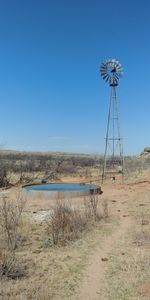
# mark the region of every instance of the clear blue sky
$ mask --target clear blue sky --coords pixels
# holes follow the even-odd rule
[[[126,154],[138,153],[146,146],[150,145],[150,16],[150,4],[148,0],[140,1],[130,0],[122,1],[118,0],[110,1],[92,0],[73,1],[65,0],[28,0],[24,1],[16,0],[1,0],[0,5],[0,124],[0,144],[6,148],[23,150],[62,151],[96,153],[102,153],[104,149],[104,141],[109,94],[109,88],[99,75],[99,67],[102,61],[107,58],[118,58],[124,69],[124,77],[120,82],[118,93],[121,122],[122,135],[124,139],[124,150]]]

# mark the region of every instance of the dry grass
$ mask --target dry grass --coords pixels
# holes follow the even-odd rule
[[[19,194],[18,193],[15,200],[10,199],[5,195],[2,196],[0,203],[0,244],[1,248],[6,248],[13,251],[17,248],[21,240],[21,237],[20,226],[22,218],[22,214],[25,204],[25,199]]]
[[[44,225],[37,224],[30,227],[31,244],[18,253],[24,261],[26,268],[26,277],[23,278],[12,283],[12,280],[2,281],[0,284],[0,293],[4,292],[2,300],[7,299],[11,300],[18,299],[35,300],[39,299],[43,300],[54,299],[70,299],[73,295],[82,277],[82,273],[86,265],[87,259],[94,248],[101,245],[103,240],[110,234],[113,227],[105,226],[105,223],[101,224],[98,222],[95,227],[80,239],[68,244],[64,247],[51,247],[45,248],[43,242],[45,239],[44,232],[42,229]]]
[[[60,202],[56,202],[58,203],[53,207],[52,212],[50,216],[50,221],[47,220],[47,228],[48,234],[52,237],[52,241],[54,245],[65,245],[68,241],[72,241],[80,237],[81,237],[81,233],[86,229],[87,225],[87,220],[85,216],[81,210],[77,209],[76,209],[65,203]]]
[[[109,189],[105,188],[104,195],[100,196],[100,200],[90,198],[75,205],[65,204],[58,206],[54,206],[48,226],[46,221],[30,218],[36,215],[31,212],[48,206],[46,200],[37,207],[36,198],[32,203],[32,208],[28,206],[21,222],[21,227],[18,227],[19,231],[27,236],[26,242],[17,245],[16,254],[18,266],[23,266],[19,262],[23,262],[25,272],[25,276],[17,280],[12,280],[9,276],[1,276],[4,278],[0,282],[0,300],[48,300],[73,299],[78,289],[88,262],[90,256],[97,248],[99,257],[107,238],[111,238],[111,234],[118,229],[121,218],[126,219],[122,216],[132,215],[133,223],[125,237],[120,239],[113,247],[105,262],[107,269],[104,279],[103,289],[98,299],[105,300],[146,300],[150,299],[148,285],[150,281],[149,263],[150,259],[150,251],[147,247],[149,239],[150,226],[148,222],[150,216],[149,209],[149,196],[150,190],[136,186],[119,188],[115,187]],[[53,241],[52,232],[52,225],[56,235]],[[58,238],[60,242],[54,242]]]
[[[20,267],[20,277],[22,269],[25,273],[25,276],[18,280],[12,280],[8,272],[4,270],[3,278],[0,282],[0,300],[18,300],[23,299],[28,300],[33,299],[31,300],[68,299],[73,295],[77,285],[80,281],[82,272],[85,267],[87,258],[91,252],[98,244],[100,245],[102,241],[112,230],[109,226],[105,226],[105,221],[104,219],[99,222],[95,222],[93,212],[88,222],[92,224],[90,228],[88,227],[85,212],[85,208],[84,203],[80,204],[80,209],[77,205],[73,206],[69,206],[68,203],[61,205],[60,204],[53,207],[53,212],[54,214],[51,220],[55,229],[59,230],[59,246],[53,246],[51,231],[47,232],[47,222],[29,220],[26,213],[21,224],[22,233],[26,232],[29,236],[25,243],[19,245],[15,250],[17,261],[10,258],[10,264],[13,268],[13,261],[14,263],[14,271],[10,267],[10,274],[17,274],[17,266]],[[57,223],[57,218],[59,216],[59,222],[61,219],[61,226],[59,227]],[[48,241],[48,247],[45,247],[45,241]],[[65,237],[65,247],[61,247],[64,243],[64,235]],[[103,210],[103,209],[101,205],[101,215]],[[4,269],[9,265],[9,258],[8,263]],[[99,211],[99,204],[97,208]]]
[[[118,242],[115,247],[110,254],[109,258],[108,267],[106,274],[107,282],[105,281],[102,299],[113,300],[150,300],[150,233],[150,224],[149,193],[150,192],[149,188],[144,192],[146,193],[136,191],[134,199],[132,197],[132,201],[128,203],[128,208],[132,213],[132,222],[129,231]]]
[[[18,260],[14,253],[6,251],[2,251],[1,249],[0,256],[0,279],[17,279],[24,276],[25,274],[25,270],[21,264]]]
[[[23,238],[21,230],[21,226],[22,214],[25,203],[25,199],[22,198],[20,194],[17,194],[15,200],[10,199],[5,195],[2,196],[0,203],[0,280],[13,279],[17,279],[25,275],[25,271],[16,253],[16,249],[21,245]]]
[[[47,231],[48,235],[51,239],[53,245],[65,245],[69,242],[81,238],[83,233],[89,230],[95,226],[95,222],[104,219],[108,219],[108,205],[107,200],[103,200],[101,207],[101,212],[100,210],[99,195],[90,195],[88,198],[87,196],[85,201],[84,199],[84,205],[73,206],[69,201],[67,203],[61,200],[56,202],[56,204],[52,206],[51,212],[46,221],[47,225]]]

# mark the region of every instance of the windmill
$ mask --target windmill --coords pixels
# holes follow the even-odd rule
[[[124,169],[124,165],[123,148],[122,141],[120,133],[120,125],[118,107],[117,89],[119,81],[119,79],[123,76],[123,72],[122,67],[120,63],[114,59],[108,59],[101,64],[100,71],[102,78],[109,84],[110,90],[110,96],[108,116],[106,135],[105,146],[104,159],[102,175],[102,184],[104,180],[108,176],[114,180],[116,179],[116,174],[121,174],[123,181]]]

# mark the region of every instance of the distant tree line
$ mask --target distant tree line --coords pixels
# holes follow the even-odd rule
[[[23,173],[44,172],[45,176],[49,177],[56,177],[61,174],[70,174],[77,173],[78,169],[87,168],[91,168],[91,167],[95,168],[101,164],[102,164],[103,159],[101,159],[97,156],[87,155],[80,155],[74,154],[76,155],[64,154],[50,154],[44,153],[46,154],[37,153],[11,152],[6,152],[2,151],[4,152],[0,152],[0,177],[5,178],[5,184],[6,182],[6,174],[9,172],[15,173],[19,173],[22,181]]]
[[[26,174],[36,174],[42,172],[43,174],[43,180],[56,179],[62,174],[67,174],[65,175],[81,173],[88,176],[88,172],[91,168],[102,169],[103,165],[103,157],[96,155],[75,154],[59,153],[39,153],[4,151],[0,151],[0,187],[4,186],[8,186],[10,181],[10,173],[15,173],[19,174],[20,178],[20,182],[26,182],[30,181],[31,176],[25,175]],[[150,167],[150,157],[143,157],[129,156],[125,158],[125,167],[127,171],[132,171],[148,168]],[[111,168],[113,162],[112,158],[108,158],[107,166]],[[119,161],[117,157],[115,157],[115,164],[117,164],[117,159],[119,166]]]

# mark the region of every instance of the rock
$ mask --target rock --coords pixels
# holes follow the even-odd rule
[[[144,153],[150,153],[150,147],[145,147],[144,149]]]
[[[101,258],[101,262],[102,260],[103,262],[108,261],[108,258]]]
[[[48,182],[44,179],[42,179],[41,182],[43,184],[44,184]]]
[[[149,223],[149,221],[147,220],[142,220],[142,225],[148,225]]]

